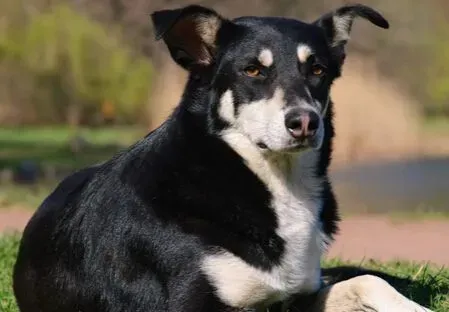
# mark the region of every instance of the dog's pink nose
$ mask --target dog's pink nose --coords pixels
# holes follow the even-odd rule
[[[315,112],[309,111],[293,111],[288,113],[285,117],[285,125],[288,130],[293,137],[296,138],[306,137],[314,135],[319,125],[319,116]]]

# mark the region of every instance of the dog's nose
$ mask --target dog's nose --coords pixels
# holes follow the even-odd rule
[[[285,125],[288,130],[293,137],[296,138],[306,137],[314,135],[319,126],[319,118],[318,114],[312,111],[306,111],[292,111],[286,114],[285,119]]]

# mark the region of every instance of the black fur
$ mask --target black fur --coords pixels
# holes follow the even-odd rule
[[[280,63],[284,76],[268,71],[265,79],[249,81],[237,74],[238,70],[255,57],[250,52],[261,42],[270,45],[273,51],[287,60],[290,45],[300,41],[311,44],[316,50],[317,56],[329,69],[328,75],[321,83],[310,81],[311,93],[318,99],[326,97],[333,80],[340,75],[341,62],[327,44],[324,27],[288,19],[247,17],[231,21],[222,18],[212,10],[196,6],[185,9],[161,11],[153,14],[157,35],[165,40],[175,61],[191,72],[181,103],[164,124],[131,147],[102,164],[79,171],[66,178],[40,206],[25,229],[14,271],[14,292],[22,312],[41,311],[89,312],[94,311],[239,311],[220,302],[212,287],[199,270],[199,261],[205,251],[224,248],[256,267],[266,271],[278,263],[284,251],[284,241],[276,234],[277,218],[270,205],[271,195],[267,188],[245,164],[240,156],[219,137],[219,132],[229,126],[217,113],[218,98],[227,89],[234,89],[238,103],[268,97],[273,93],[272,82],[283,78],[301,86],[300,72],[308,70],[304,65],[291,69],[288,62]],[[332,123],[333,110],[330,102],[325,120],[325,137],[316,171],[324,180],[322,216],[323,232],[331,237],[337,230],[337,206],[327,174],[331,156],[334,131]],[[174,30],[175,24],[186,17],[195,27],[209,16],[218,17],[221,21],[214,44],[204,41],[198,34],[194,34],[194,44],[173,31],[195,32],[197,28]]]

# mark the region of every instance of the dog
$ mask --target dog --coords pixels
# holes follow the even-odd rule
[[[25,228],[14,269],[13,286],[18,305],[22,312],[158,311],[186,312],[211,311],[227,312],[248,311],[358,311],[397,312],[430,311],[403,296],[380,277],[365,274],[332,284],[324,284],[320,260],[338,229],[339,218],[337,204],[328,175],[334,134],[333,109],[330,92],[333,81],[340,76],[345,57],[345,49],[355,17],[361,17],[382,28],[388,28],[389,24],[381,14],[366,5],[346,5],[309,23],[282,17],[242,17],[230,20],[212,9],[197,5],[153,12],[151,16],[157,39],[164,42],[173,60],[189,73],[182,99],[164,123],[132,146],[104,163],[81,170],[65,178],[40,206]]]

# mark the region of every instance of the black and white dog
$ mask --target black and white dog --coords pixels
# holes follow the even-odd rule
[[[165,123],[133,146],[103,164],[84,169],[66,178],[42,204],[25,229],[14,271],[14,290],[21,312],[166,311],[178,312],[270,310],[283,311],[417,311],[424,308],[402,296],[382,279],[367,274],[325,287],[322,283],[320,260],[337,229],[337,206],[328,177],[333,135],[332,104],[329,95],[332,82],[339,76],[345,56],[345,47],[355,17],[360,16],[383,28],[388,28],[388,23],[379,13],[363,5],[345,6],[311,23],[286,18],[264,17],[245,17],[229,20],[210,9],[194,5],[180,9],[157,11],[151,15],[158,36],[164,40],[174,60],[190,73],[182,101]],[[315,298],[305,306],[297,295],[313,293]]]

